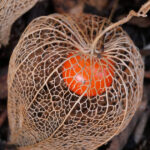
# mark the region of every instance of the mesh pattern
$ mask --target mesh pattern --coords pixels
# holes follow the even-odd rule
[[[6,45],[8,42],[11,29],[12,24],[23,14],[29,10],[29,9],[33,7],[38,0],[0,0],[0,45],[2,44]]]
[[[74,150],[78,149],[85,150],[89,150],[94,149],[110,140],[114,136],[120,133],[128,124],[135,112],[142,97],[144,68],[143,70],[143,62],[139,53],[131,40],[125,32],[119,27],[107,32],[104,36],[100,38],[95,46],[93,46],[94,40],[100,32],[106,28],[110,23],[108,19],[92,15],[84,14],[79,17],[56,14],[38,18],[31,22],[24,32],[11,57],[8,78],[8,111],[10,128],[11,132],[10,141],[20,146],[27,146],[27,149],[38,149],[66,150],[70,149]],[[86,80],[78,85],[77,75],[85,76]],[[102,78],[95,77],[100,71]],[[93,71],[95,67],[97,72]]]

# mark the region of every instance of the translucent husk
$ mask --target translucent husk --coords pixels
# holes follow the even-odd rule
[[[61,15],[55,14],[38,18],[31,22],[22,35],[11,57],[8,75],[8,114],[11,134],[10,137],[10,143],[18,145],[20,150],[56,150],[81,149],[92,150],[102,145],[121,132],[128,124],[132,118],[142,98],[143,87],[144,67],[142,59],[136,47],[132,41],[119,25],[128,22],[134,16],[140,16],[145,17],[150,7],[150,1],[142,6],[138,13],[131,11],[128,16],[116,23],[111,23],[105,18],[87,14],[81,14],[81,16]],[[74,52],[73,59],[77,55],[86,60],[87,58],[91,60],[91,70],[97,61],[101,68],[110,66],[114,72],[114,76],[110,74],[113,79],[111,86],[107,87],[105,82],[105,92],[94,96],[84,96],[85,93],[79,95],[69,89],[62,77],[62,70],[63,64],[69,59],[67,55]],[[87,90],[92,86],[89,83]],[[81,72],[85,69],[82,65]],[[102,64],[102,60],[107,63]],[[74,67],[71,63],[70,68]],[[105,79],[104,71],[103,76]]]

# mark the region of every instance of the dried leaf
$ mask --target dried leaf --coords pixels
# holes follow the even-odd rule
[[[3,45],[7,45],[9,40],[10,33],[12,24],[22,15],[30,9],[36,4],[38,0],[18,0],[20,1],[12,0],[1,0],[0,3],[0,48],[2,44]]]

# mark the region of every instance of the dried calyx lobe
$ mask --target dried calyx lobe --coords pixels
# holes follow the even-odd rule
[[[10,128],[11,132],[10,141],[15,144],[22,146],[31,145],[27,148],[58,149],[82,149],[91,150],[105,143],[114,136],[123,130],[131,119],[137,108],[142,96],[143,70],[143,63],[139,53],[131,40],[121,27],[117,27],[105,33],[104,39],[101,38],[94,42],[98,34],[108,26],[109,22],[104,18],[92,15],[83,14],[79,18],[66,15],[61,15],[55,14],[45,17],[41,17],[31,22],[23,34],[11,57],[9,69],[8,82],[8,111]],[[76,75],[82,74],[87,80],[88,84],[79,84]],[[101,50],[104,46],[104,51],[100,52],[101,58],[92,50]],[[94,76],[100,72],[103,80]],[[96,73],[91,72],[96,68]]]
[[[0,48],[2,44],[3,45],[7,45],[9,40],[11,29],[12,26],[15,21],[22,15],[33,7],[39,0],[18,0],[20,1],[12,0],[1,0],[0,3]]]

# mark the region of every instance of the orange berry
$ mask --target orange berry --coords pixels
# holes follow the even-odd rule
[[[83,54],[81,55],[77,55],[76,53],[74,54],[69,54],[67,61],[63,64],[63,68],[62,73],[63,78],[66,84],[71,91],[79,95],[90,96],[95,96],[99,94],[99,95],[106,91],[106,87],[107,87],[111,86],[114,74],[114,69],[112,68],[113,64],[110,60],[105,57],[105,59],[101,59],[95,58],[90,59],[90,57]]]

